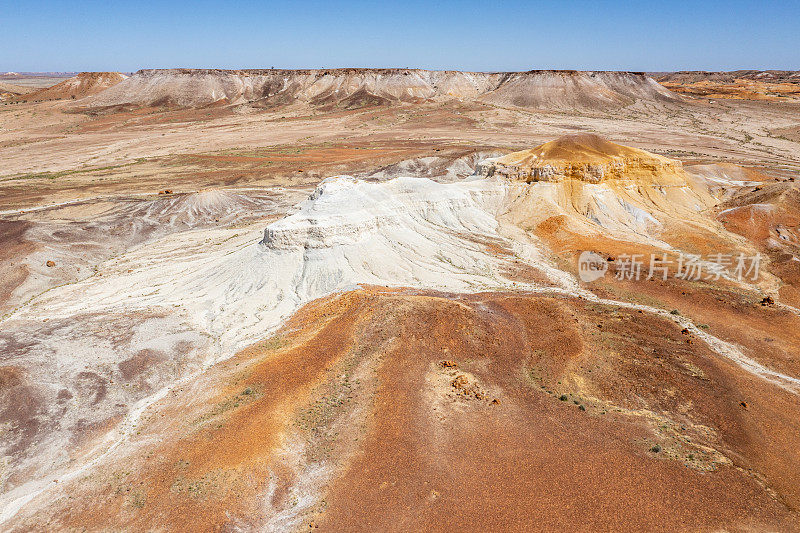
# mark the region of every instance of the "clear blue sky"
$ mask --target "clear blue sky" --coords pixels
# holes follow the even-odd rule
[[[106,70],[131,71],[141,68],[188,67],[250,68],[269,67],[405,66],[436,69],[487,70],[526,70],[534,68],[660,70],[800,69],[800,1],[681,1],[597,2],[577,1],[537,2],[443,1],[439,2],[321,1],[274,2],[178,1],[31,1],[1,0],[0,5],[0,71],[61,71]]]

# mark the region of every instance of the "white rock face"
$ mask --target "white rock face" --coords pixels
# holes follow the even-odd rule
[[[325,180],[295,214],[269,225],[265,231],[255,225],[242,229],[207,229],[170,235],[145,244],[103,265],[99,276],[49,291],[18,312],[16,317],[71,316],[88,313],[173,307],[218,341],[221,352],[229,353],[262,336],[303,303],[358,283],[463,290],[479,287],[499,287],[508,283],[496,275],[498,260],[487,254],[481,239],[499,240],[497,215],[506,198],[507,183],[497,180],[477,180],[444,185],[420,178],[399,178],[383,183],[366,183],[346,176]]]
[[[370,239],[381,233],[394,235],[399,240],[417,239],[419,235],[439,239],[438,235],[431,234],[430,229],[453,230],[471,233],[493,233],[498,225],[495,216],[505,197],[505,187],[498,181],[475,181],[454,185],[446,185],[419,178],[398,178],[382,184],[371,184],[348,177],[338,177],[323,181],[299,212],[271,225],[266,229],[262,243],[267,249],[324,248],[342,245],[353,245]]]

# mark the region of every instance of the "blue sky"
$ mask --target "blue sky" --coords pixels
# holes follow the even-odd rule
[[[379,66],[472,70],[526,70],[534,68],[660,70],[800,69],[800,2],[714,1],[693,2],[671,1],[607,2],[596,1],[526,2],[451,1],[429,2],[298,1],[293,3],[200,1],[122,2],[108,1],[26,1],[0,0],[0,71],[61,71],[106,70],[131,71],[141,68],[186,67],[217,67],[221,68]]]

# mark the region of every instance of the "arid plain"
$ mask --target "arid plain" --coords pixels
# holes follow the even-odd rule
[[[0,124],[0,528],[13,531],[92,530],[331,530],[799,531],[800,519],[800,103],[796,73],[638,73],[553,71],[474,73],[381,69],[219,71],[176,69],[132,73],[85,73],[37,91],[1,80]],[[608,263],[605,277],[582,280],[578,257],[588,250]],[[677,276],[681,257],[701,257],[693,276]],[[758,267],[735,276],[736,258],[759,258]]]

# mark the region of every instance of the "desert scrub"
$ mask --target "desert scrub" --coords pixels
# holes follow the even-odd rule
[[[134,491],[129,496],[128,500],[131,506],[137,509],[141,509],[145,506],[147,498],[145,494],[139,491]]]
[[[208,413],[195,420],[193,424],[200,424],[219,416],[229,411],[250,403],[261,396],[260,391],[254,386],[248,386],[239,393],[219,403]]]

